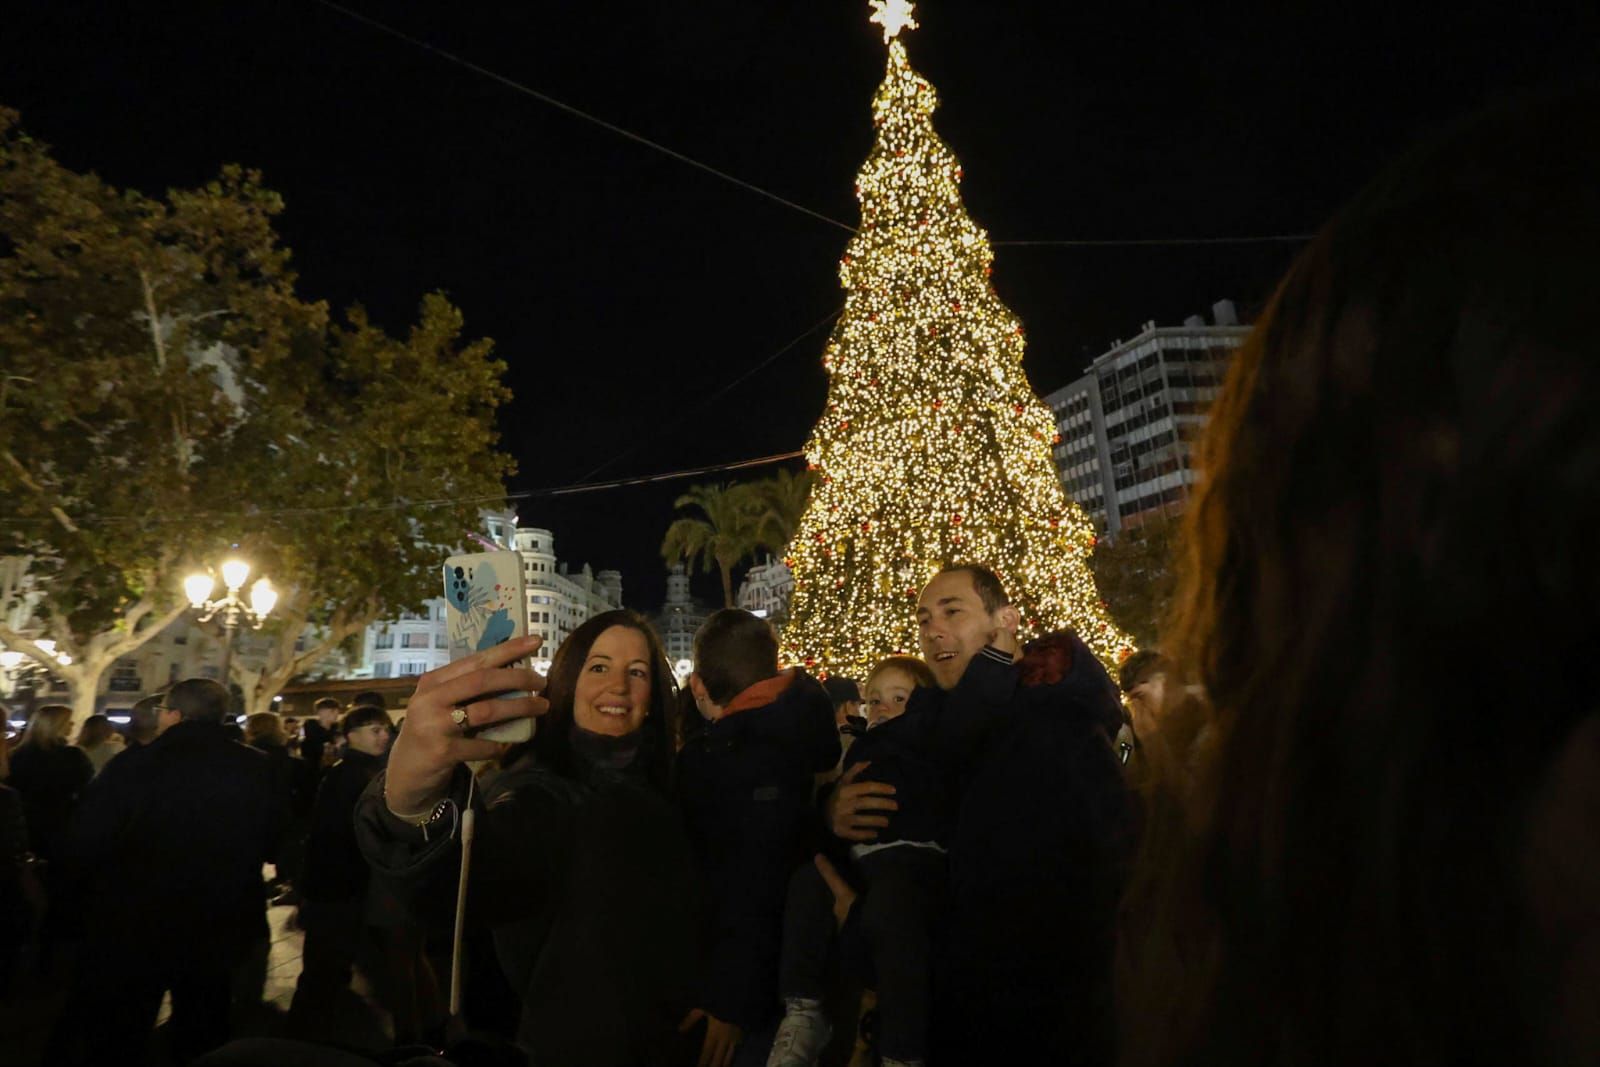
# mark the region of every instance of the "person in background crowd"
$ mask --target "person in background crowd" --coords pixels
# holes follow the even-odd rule
[[[158,710],[164,704],[164,697],[158,693],[140,699],[129,711],[130,720],[124,751],[133,751],[147,745],[155,739],[159,733]]]
[[[96,714],[85,720],[79,730],[76,746],[88,756],[97,775],[108,761],[123,750],[125,742],[106,715]]]
[[[996,574],[981,565],[954,565],[940,572],[923,588],[917,611],[922,657],[947,695],[959,686],[995,713],[973,731],[950,835],[948,904],[942,920],[943,945],[935,964],[935,1005],[930,1058],[945,1063],[1028,1061],[1103,1064],[1114,1058],[1112,986],[1117,907],[1133,831],[1133,812],[1112,742],[1124,719],[1115,685],[1084,643],[1070,632],[1046,635],[1015,651],[1018,616]],[[897,806],[891,785],[870,780],[870,766],[859,780],[842,780],[829,799],[828,812],[835,835],[852,842],[874,842]]]
[[[33,853],[47,864],[53,861],[85,789],[94,776],[94,767],[86,752],[67,743],[72,712],[68,706],[56,704],[40,706],[34,711],[11,757],[11,772],[8,784],[20,794]]]
[[[298,717],[290,716],[284,716],[282,722],[286,740],[286,745],[291,755],[298,758],[302,756],[301,747],[301,721]]]
[[[862,711],[862,697],[860,685],[855,680],[834,675],[821,682],[834,705],[835,722],[845,745],[866,731],[867,720]]]
[[[706,726],[686,743],[678,758],[678,785],[686,823],[709,888],[710,928],[707,975],[694,1019],[705,1019],[702,1062],[724,1067],[732,1062],[765,1064],[780,1015],[779,976],[786,894],[791,873],[818,848],[821,833],[812,804],[813,776],[836,767],[841,747],[831,700],[819,684],[798,668],[779,671],[777,637],[769,622],[739,608],[714,612],[695,634],[694,671],[688,682]]]
[[[247,717],[244,727],[244,743],[266,755],[272,770],[272,775],[286,808],[293,808],[302,776],[300,761],[290,754],[282,721],[276,713],[258,712]],[[288,892],[298,872],[299,855],[286,838],[276,858],[276,876],[268,886],[269,897],[276,903]]]
[[[303,723],[302,757],[313,781],[312,795],[315,789],[314,783],[320,779],[325,760],[325,752],[329,743],[334,741],[342,708],[338,700],[331,698],[320,698],[314,706],[315,718]]]
[[[316,797],[300,885],[300,921],[305,934],[302,969],[289,1013],[296,1032],[328,1040],[337,1037],[337,1012],[346,1007],[341,995],[348,990],[356,963],[370,960],[373,940],[367,933],[366,915],[369,869],[357,844],[353,817],[356,804],[371,779],[383,768],[391,737],[391,722],[382,708],[364,705],[350,711],[338,726],[346,742],[344,757],[324,774]],[[411,1044],[420,1036],[415,1025],[407,1027],[396,1012],[396,1039],[399,1044]]]
[[[1188,839],[1140,870],[1157,898],[1140,929],[1162,952],[1132,976],[1125,1059],[1129,1064],[1600,1063],[1600,716],[1589,671],[1600,576],[1593,540],[1600,514],[1600,353],[1594,336],[1594,259],[1600,248],[1600,139],[1582,135],[1600,113],[1600,93],[1591,88],[1505,103],[1443,133],[1386,170],[1329,223],[1297,259],[1232,364],[1195,463],[1205,474],[1190,503],[1168,651],[1212,707],[1217,735],[1185,817]]]
[[[9,745],[0,738],[0,996],[9,996],[18,977],[19,966],[37,930],[42,911],[42,891],[34,881],[22,798],[18,792],[5,783],[10,774]]]
[[[1119,669],[1119,684],[1131,713],[1133,730],[1137,736],[1149,736],[1155,734],[1163,704],[1167,678],[1172,669],[1170,662],[1157,651],[1146,649],[1134,653],[1125,660]]]
[[[351,702],[351,707],[366,706],[371,706],[387,710],[387,703],[382,693],[374,690],[358,692]]]
[[[113,760],[87,793],[62,854],[62,874],[83,917],[85,939],[70,1013],[57,1037],[58,1061],[96,1064],[141,1062],[165,992],[172,993],[171,1053],[180,1064],[228,1039],[233,972],[267,934],[261,876],[263,864],[273,860],[288,813],[266,756],[227,739],[221,727],[230,707],[227,691],[215,681],[190,679],[173,686],[159,711],[159,737],[135,755]]]

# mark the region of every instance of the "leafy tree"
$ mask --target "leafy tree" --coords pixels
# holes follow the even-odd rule
[[[69,684],[78,718],[91,711],[101,675],[119,657],[135,650],[185,609],[176,583],[187,565],[232,541],[237,524],[224,517],[248,511],[260,481],[274,470],[272,448],[287,454],[305,390],[316,381],[298,370],[324,325],[325,308],[295,299],[288,252],[277,244],[271,221],[283,204],[253,173],[231,166],[203,189],[170,192],[161,200],[115,189],[92,174],[71,173],[19,129],[15,112],[0,109],[0,500],[0,551],[23,576],[7,585],[12,598],[27,596],[33,623],[26,632],[0,625],[0,642],[48,667]],[[31,639],[47,636],[71,662],[64,666]]]
[[[505,364],[491,358],[492,342],[461,343],[462,315],[440,294],[425,297],[418,322],[403,340],[390,337],[356,308],[330,332],[325,388],[308,414],[316,462],[297,464],[277,488],[284,507],[267,516],[259,537],[275,550],[277,580],[287,587],[272,628],[269,654],[259,671],[236,659],[232,675],[244,694],[247,711],[266,710],[282,689],[368,625],[439,595],[439,565],[479,524],[480,510],[499,501],[512,462],[496,450],[495,411],[510,395],[500,381]]]
[[[498,498],[511,461],[495,450],[494,412],[507,396],[488,342],[461,343],[462,317],[441,295],[424,299],[418,323],[404,339],[390,338],[356,309],[331,326],[325,305],[301,301],[271,223],[283,206],[254,173],[228,166],[213,184],[152,199],[67,170],[19,130],[15,113],[0,110],[0,500],[0,552],[11,576],[0,587],[0,642],[43,663],[69,684],[78,718],[91,712],[102,674],[186,610],[179,585],[186,571],[237,548],[281,589],[267,665],[257,675],[239,674],[252,709],[264,707],[282,686],[350,634],[399,607],[418,605],[432,590],[438,559],[475,524],[479,507]],[[32,638],[49,637],[72,662],[64,667]]]
[[[1153,520],[1122,531],[1113,543],[1101,542],[1089,561],[1098,588],[1116,622],[1132,636],[1139,647],[1148,648],[1158,646],[1159,629],[1169,606],[1174,590],[1173,562],[1180,522],[1171,518]]]
[[[796,474],[786,469],[780,469],[772,477],[749,484],[752,494],[760,509],[757,519],[758,529],[757,538],[760,546],[781,555],[792,539],[804,513],[814,481],[813,473],[806,471]]]
[[[715,565],[720,572],[726,607],[734,607],[732,571],[741,562],[750,557],[762,542],[763,504],[749,484],[694,486],[674,502],[675,509],[697,509],[701,515],[680,517],[669,526],[661,548],[663,557],[670,563],[681,559],[692,567],[697,558],[708,573]]]

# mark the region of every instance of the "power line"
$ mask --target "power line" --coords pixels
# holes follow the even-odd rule
[[[851,233],[855,232],[855,228],[830,217],[582,110],[480,65],[331,0],[316,0],[316,2],[369,26],[539,101],[635,142],[757,194]]]
[[[585,482],[486,496],[443,498],[418,501],[400,500],[385,504],[349,504],[255,510],[248,513],[217,512],[163,513],[134,516],[87,516],[74,520],[81,525],[98,525],[189,522],[198,519],[238,518],[242,521],[253,521],[268,517],[295,517],[342,513],[410,510],[468,504],[496,504],[523,500],[567,496],[619,488],[658,483],[709,474],[741,470],[773,464],[803,457],[805,452],[797,450],[763,457],[599,482]],[[0,519],[0,526],[17,526],[55,523],[53,518],[42,517],[32,520]]]
[[[697,402],[680,409],[676,418],[660,429],[651,438],[641,438],[624,450],[582,475],[578,481],[584,481],[641,448],[644,444],[657,439],[681,425],[689,416],[698,412],[770,365],[820,328],[836,319],[844,309],[843,304],[807,328],[769,356],[713,393]]]
[[[315,0],[320,4],[345,16],[534,99],[761,196],[853,234],[859,229],[592,114],[420,38],[331,0]],[[1152,238],[1085,240],[1074,239],[991,241],[994,247],[1111,247],[1219,245],[1305,241],[1311,238],[1310,234],[1196,238]]]
[[[1223,245],[1263,243],[1297,243],[1311,240],[1315,234],[1285,234],[1277,235],[1226,237],[1170,238],[1091,240],[1068,239],[1052,240],[1008,240],[990,242],[995,247],[1110,247],[1145,246]]]

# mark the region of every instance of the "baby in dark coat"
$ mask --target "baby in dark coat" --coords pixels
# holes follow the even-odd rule
[[[893,785],[898,807],[876,841],[851,846],[854,870],[867,888],[847,937],[859,932],[875,971],[881,1026],[880,1047],[886,1064],[919,1064],[926,1056],[930,988],[932,923],[942,904],[947,879],[946,848],[952,801],[949,769],[937,737],[946,699],[922,660],[897,655],[881,661],[867,678],[868,728],[845,755],[844,770],[870,763],[872,779]],[[808,863],[792,879],[786,914],[781,989],[785,1011],[768,1067],[812,1064],[832,1033],[821,1006],[825,967],[835,923],[832,898],[818,870]]]

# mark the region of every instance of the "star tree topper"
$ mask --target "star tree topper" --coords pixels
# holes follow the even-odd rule
[[[883,26],[885,44],[887,44],[904,29],[915,29],[919,27],[912,14],[914,3],[910,0],[868,0],[873,12],[868,21]]]

